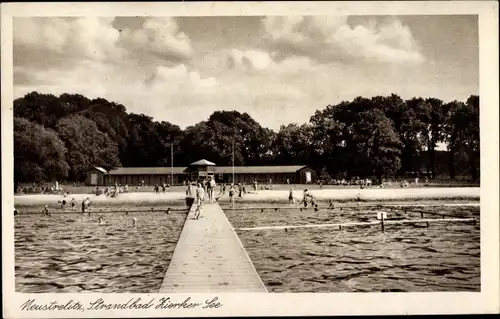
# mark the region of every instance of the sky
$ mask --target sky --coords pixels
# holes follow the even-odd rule
[[[327,106],[358,97],[397,94],[403,98],[434,97],[447,101],[458,100],[465,101],[470,94],[479,94],[478,20],[476,15],[414,16],[333,16],[151,17],[14,18],[14,94],[16,98],[33,91],[52,94],[77,93],[92,98],[101,97],[123,104],[128,112],[148,114],[158,121],[167,121],[183,128],[207,119],[215,110],[235,110],[247,113],[264,126],[276,130],[282,125],[308,122],[311,115]]]

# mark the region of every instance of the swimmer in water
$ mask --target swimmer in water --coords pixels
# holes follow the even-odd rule
[[[48,209],[48,205],[45,205],[43,210],[42,212],[44,216],[50,216],[49,210]]]
[[[99,225],[109,224],[109,221],[104,221],[104,218],[101,216],[100,215],[98,222]]]
[[[87,197],[82,203],[82,213],[83,213],[87,212],[85,211],[90,208],[90,204],[91,204],[89,197]],[[90,211],[88,211],[88,215],[90,218]]]
[[[72,210],[74,210],[76,205],[75,198],[72,198],[71,203]]]
[[[132,222],[133,222],[132,225],[134,227],[138,227],[138,221],[136,217],[133,217]]]

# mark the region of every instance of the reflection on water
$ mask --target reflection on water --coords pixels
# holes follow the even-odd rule
[[[379,226],[348,228],[341,230],[329,228],[303,228],[280,230],[237,231],[259,274],[270,292],[376,292],[463,291],[480,291],[480,236],[479,225],[455,223],[451,224],[431,224],[428,229],[425,225],[386,225],[386,232],[382,232]],[[302,211],[298,209],[277,211],[263,211],[255,209],[242,211],[225,211],[235,228],[281,225],[289,225],[371,221],[376,219],[376,212],[367,210],[338,210]],[[475,217],[479,220],[479,208],[455,208],[440,208],[439,212],[451,214],[461,217]],[[388,218],[420,218],[420,213],[388,212]]]
[[[98,292],[127,292],[144,293],[157,292],[160,286],[176,244],[186,217],[185,213],[146,212],[126,215],[122,213],[94,214],[90,217],[77,214],[53,214],[52,218],[39,215],[19,215],[15,217],[15,257],[16,291],[25,293],[38,292],[77,292],[81,291]],[[110,224],[98,225],[98,216],[102,216]],[[132,217],[137,217],[138,227],[132,227]]]

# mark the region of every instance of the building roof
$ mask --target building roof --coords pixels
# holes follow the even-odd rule
[[[203,159],[202,159],[200,160],[199,160],[190,164],[190,166],[204,166],[206,165],[211,166],[215,166],[216,164],[207,160]]]
[[[295,173],[300,170],[306,167],[306,165],[289,165],[285,166],[235,166],[234,169],[235,174],[262,174],[283,173]],[[215,173],[233,173],[233,166],[221,166],[219,167],[215,167]]]
[[[109,171],[109,175],[169,175],[173,173],[176,174],[183,174],[186,167],[173,167],[173,169],[170,167],[121,167],[116,169]]]
[[[306,165],[289,165],[285,166],[234,166],[234,174],[263,174],[286,173],[294,173],[306,167]],[[109,175],[168,175],[172,174],[172,167],[122,167],[109,171]],[[219,174],[232,174],[233,170],[233,166],[214,166],[214,173]],[[185,174],[186,167],[173,167],[173,174]]]
[[[105,168],[100,167],[95,167],[93,168],[105,174],[108,172],[104,169]]]

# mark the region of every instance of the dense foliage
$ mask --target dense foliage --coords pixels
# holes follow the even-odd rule
[[[435,98],[414,98],[406,101],[395,95],[356,99],[329,106],[313,115],[309,123],[284,125],[276,132],[263,127],[247,114],[234,111],[216,111],[206,120],[183,130],[178,126],[164,121],[158,122],[143,114],[127,113],[125,106],[100,98],[91,100],[81,95],[63,94],[59,97],[33,92],[14,101],[14,130],[15,182],[26,182],[54,180],[82,181],[90,167],[99,166],[109,169],[121,166],[143,167],[171,165],[170,155],[173,150],[176,166],[184,166],[203,157],[220,165],[231,165],[234,151],[234,165],[276,165],[307,164],[315,168],[322,177],[348,178],[353,176],[382,178],[426,170],[432,179],[444,169],[451,178],[467,175],[474,180],[479,179],[479,96],[470,96],[466,102],[454,101],[447,103]],[[447,152],[435,150],[441,142],[447,146]]]

